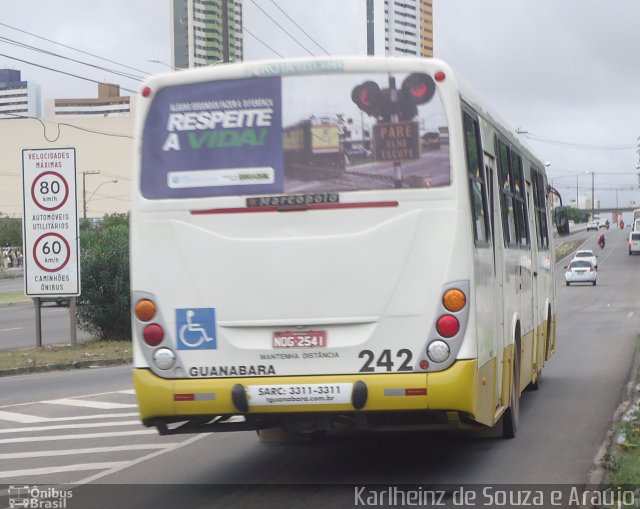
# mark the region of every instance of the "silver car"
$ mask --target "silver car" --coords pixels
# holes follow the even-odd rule
[[[594,286],[596,285],[597,271],[591,262],[585,259],[575,259],[570,262],[569,266],[565,266],[565,275],[566,285],[568,286],[572,283],[590,283]]]

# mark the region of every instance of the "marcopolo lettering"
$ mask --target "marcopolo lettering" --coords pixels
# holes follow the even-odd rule
[[[285,206],[306,205],[332,203],[339,203],[340,201],[338,193],[312,193],[314,194],[286,195],[277,196],[255,197],[247,198],[246,203],[246,207],[262,207]]]

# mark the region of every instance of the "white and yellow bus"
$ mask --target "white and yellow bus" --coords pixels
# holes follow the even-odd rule
[[[542,165],[491,112],[469,94],[446,63],[435,59],[353,57],[237,63],[162,75],[148,79],[140,93],[136,131],[136,157],[131,218],[131,277],[135,388],[142,422],[164,434],[248,430],[263,434],[301,434],[342,428],[367,429],[501,426],[504,437],[515,437],[519,418],[519,400],[525,387],[537,388],[544,364],[555,351],[554,263],[547,178]],[[282,134],[290,127],[318,118],[340,118],[341,140],[360,132],[364,155],[353,163],[346,157],[341,172],[326,171],[315,159],[303,172],[285,165]]]

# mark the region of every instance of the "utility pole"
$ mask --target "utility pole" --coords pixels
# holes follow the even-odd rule
[[[86,219],[87,215],[87,210],[86,189],[86,175],[100,174],[100,171],[84,171],[82,172],[83,178],[83,219]]]
[[[223,41],[222,56],[222,61],[226,63],[230,62],[229,34],[229,27],[228,4],[228,0],[222,0],[221,4],[222,14],[222,37]]]
[[[592,204],[591,209],[592,207],[592,212],[591,216],[593,221],[594,215],[595,202],[594,199],[594,177],[595,173],[593,172],[591,172],[592,180]]]

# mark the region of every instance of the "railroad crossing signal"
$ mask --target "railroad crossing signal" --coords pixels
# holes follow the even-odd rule
[[[373,81],[367,81],[355,87],[352,91],[352,100],[360,109],[369,115],[385,122],[390,122],[393,114],[397,115],[400,121],[412,120],[417,114],[417,105],[428,102],[433,96],[435,92],[435,81],[426,73],[414,73],[405,78],[399,90],[392,87],[381,89],[378,84]]]

